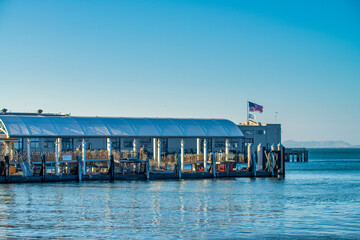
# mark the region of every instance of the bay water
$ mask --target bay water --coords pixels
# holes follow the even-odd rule
[[[286,163],[286,175],[285,179],[269,178],[251,178],[168,181],[137,181],[50,183],[0,184],[0,239],[24,238],[29,239],[67,239],[210,239],[360,239],[360,149],[309,149],[309,163]]]

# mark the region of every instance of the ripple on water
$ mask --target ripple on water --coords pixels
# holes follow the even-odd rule
[[[263,178],[259,179],[203,180],[134,182],[114,182],[56,183],[34,184],[18,184],[0,185],[0,238],[121,238],[142,239],[146,238],[173,239],[183,238],[188,239],[232,239],[236,238],[269,239],[280,236],[284,239],[359,239],[360,203],[359,171],[346,171],[346,169],[360,169],[358,162],[341,163],[340,172],[338,163],[331,168],[331,162],[311,162],[315,170],[309,171],[307,163],[288,163],[286,180]]]

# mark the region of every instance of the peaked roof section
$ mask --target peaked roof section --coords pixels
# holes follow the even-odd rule
[[[0,130],[8,136],[17,138],[24,137],[185,137],[219,137],[236,138],[244,136],[236,124],[229,120],[223,119],[185,119],[163,118],[121,118],[99,117],[44,116],[0,116]]]

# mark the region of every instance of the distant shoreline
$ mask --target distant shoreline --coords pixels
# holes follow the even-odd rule
[[[344,141],[301,141],[287,140],[281,143],[288,148],[331,148],[348,149],[353,148],[355,149],[360,148],[360,145],[353,145]]]

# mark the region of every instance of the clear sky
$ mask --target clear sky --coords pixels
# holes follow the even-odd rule
[[[257,120],[266,123],[273,123],[277,112],[277,121],[282,124],[283,140],[343,140],[360,145],[360,1],[313,1],[297,1],[163,0],[86,0],[12,1],[0,0],[0,108],[4,107],[12,111],[35,111],[40,108],[47,112],[58,112],[93,116],[226,118],[238,123],[246,120],[246,105],[248,100],[264,106],[264,112],[257,115]]]

